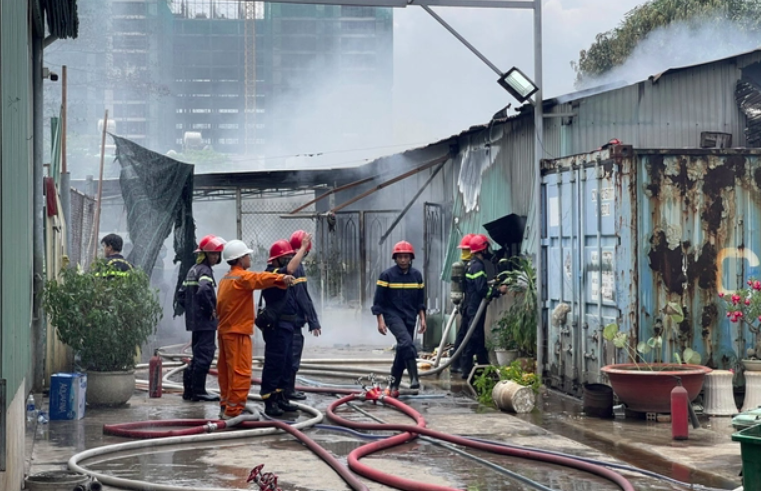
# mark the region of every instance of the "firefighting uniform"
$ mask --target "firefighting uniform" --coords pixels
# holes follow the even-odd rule
[[[296,296],[296,290],[292,287],[285,290],[267,289],[262,291],[266,305],[271,307],[278,306],[278,318],[277,327],[261,330],[265,343],[264,365],[262,373],[262,380],[260,393],[263,399],[267,399],[274,394],[287,391],[290,386],[290,382],[293,371],[293,347],[294,333],[302,327],[303,323],[299,324],[299,308]],[[274,264],[268,264],[267,271],[276,271],[281,274],[287,274],[287,265],[277,269]]]
[[[422,275],[418,270],[410,266],[406,272],[396,265],[382,272],[376,283],[376,288],[372,310],[373,315],[382,315],[386,325],[396,339],[397,347],[391,373],[398,387],[405,368],[411,360],[416,363],[417,353],[413,340],[417,317],[420,311],[425,311],[425,287]]]
[[[467,331],[469,323],[469,318],[467,314],[467,297],[463,294],[463,299],[459,307],[460,319],[459,329],[457,331],[453,351],[456,352],[461,346]],[[462,260],[466,272],[472,258],[472,254],[467,256],[463,255]],[[454,362],[452,368],[455,369],[459,369],[461,365],[462,355]],[[462,280],[462,291],[465,292],[464,279]]]
[[[253,291],[274,287],[285,289],[284,275],[280,274],[253,272],[244,269],[238,265],[234,265],[228,273],[220,280],[217,301],[219,354],[218,359],[218,378],[220,389],[220,404],[227,416],[238,416],[245,407],[251,382],[252,368],[252,337],[255,317]]]
[[[303,327],[307,322],[309,326],[309,332],[322,329],[310,295],[307,288],[307,278],[303,265],[300,263],[293,276],[295,279],[292,288],[296,298],[297,307],[296,330],[295,328],[292,344],[292,371],[289,382],[290,384],[289,390],[293,392],[295,384],[295,378],[300,366],[304,343]]]
[[[470,324],[473,322],[482,300],[488,296],[489,290],[487,272],[483,261],[474,256],[467,268],[465,279],[465,314],[468,320],[467,328],[470,329]],[[485,311],[478,320],[474,331],[463,352],[460,365],[463,373],[463,378],[467,378],[473,366],[473,356],[475,355],[479,364],[489,364],[488,352],[485,345],[485,334],[484,329],[485,317]]]
[[[191,332],[192,339],[191,343],[193,358],[184,373],[184,385],[192,387],[192,394],[184,394],[183,398],[190,399],[197,395],[206,395],[205,382],[216,348],[215,341],[218,322],[216,310],[217,301],[215,289],[216,285],[212,269],[207,263],[201,262],[193,266],[189,271],[178,294],[178,299],[185,311],[185,320],[186,330]]]

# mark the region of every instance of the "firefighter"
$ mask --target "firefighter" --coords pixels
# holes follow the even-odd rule
[[[396,352],[391,372],[393,379],[389,389],[390,394],[394,396],[398,395],[398,391],[405,368],[407,369],[410,379],[410,387],[417,390],[420,386],[417,368],[417,352],[413,340],[416,321],[419,317],[420,322],[419,333],[423,334],[426,329],[426,316],[425,287],[422,274],[411,266],[415,256],[413,247],[409,242],[401,241],[393,247],[392,258],[397,264],[382,272],[377,283],[372,312],[377,318],[377,327],[379,332],[385,336],[389,329],[397,341]]]
[[[293,284],[294,277],[288,275],[248,271],[251,265],[251,250],[241,240],[232,240],[225,245],[221,258],[231,266],[229,272],[220,280],[217,301],[219,356],[217,365],[220,390],[221,419],[229,419],[240,415],[245,409],[251,382],[252,366],[252,337],[255,318],[253,291],[273,287],[284,289]]]
[[[482,234],[477,234],[470,240],[470,251],[473,256],[466,271],[465,280],[465,303],[464,314],[467,318],[467,324],[462,324],[466,330],[470,329],[472,323],[476,321],[475,329],[462,354],[460,366],[462,370],[462,378],[467,379],[473,367],[473,359],[475,355],[479,364],[489,364],[488,352],[485,345],[485,334],[484,330],[485,312],[476,320],[474,318],[482,301],[490,296],[490,288],[484,261],[490,246],[489,238]]]
[[[295,279],[293,287],[299,309],[292,347],[292,364],[293,370],[289,382],[289,386],[286,392],[286,398],[290,400],[306,400],[306,394],[295,390],[296,375],[299,369],[303,350],[304,340],[302,328],[308,322],[310,333],[316,337],[321,336],[321,326],[307,287],[307,279],[303,264],[299,264],[292,272],[290,264],[288,264],[288,273],[293,275]],[[308,234],[302,230],[298,230],[291,235],[289,243],[294,251],[299,250]],[[310,238],[304,257],[308,256],[312,246]]]
[[[467,300],[464,296],[465,286],[464,275],[460,276],[456,278],[452,278],[453,283],[455,280],[459,286],[459,291],[463,292],[463,299],[457,299],[458,309],[460,313],[460,327],[457,333],[454,345],[454,353],[460,347],[467,331],[468,319],[466,312],[466,304]],[[470,248],[470,241],[476,234],[469,233],[463,237],[458,247],[461,251],[460,265],[457,269],[462,272],[466,271],[469,264],[472,258],[472,254]],[[452,373],[461,373],[460,364],[462,357],[461,355],[458,359],[454,360],[450,368]],[[455,269],[455,265],[453,265],[453,272]]]
[[[301,329],[300,318],[304,315],[300,310],[295,287],[284,291],[271,288],[262,292],[267,308],[276,309],[277,320],[272,326],[262,329],[265,346],[264,362],[260,395],[265,402],[265,414],[274,417],[282,416],[286,412],[298,411],[298,407],[290,403],[287,394],[291,386],[293,370],[293,341],[296,331]],[[287,240],[278,240],[270,247],[270,256],[268,260],[267,271],[288,274],[299,269],[302,261],[311,243],[311,235],[306,234],[302,239],[299,249],[296,253]]]
[[[206,378],[216,350],[216,339],[217,321],[215,282],[212,267],[221,262],[221,254],[226,243],[222,238],[212,235],[207,235],[201,239],[196,250],[196,263],[188,272],[178,294],[178,299],[185,312],[186,330],[191,332],[192,359],[183,373],[183,399],[187,401],[218,401],[220,397],[207,393],[205,388]]]
[[[107,276],[121,276],[127,273],[133,269],[133,265],[122,256],[123,241],[122,237],[116,234],[108,234],[101,239],[106,265],[112,270]]]

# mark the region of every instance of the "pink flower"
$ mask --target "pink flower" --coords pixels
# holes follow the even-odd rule
[[[726,315],[728,318],[732,316],[732,312],[730,311],[729,310],[726,314]],[[759,317],[760,319],[761,321],[761,316]]]
[[[744,301],[745,305],[750,305],[751,301],[750,298],[746,298],[745,303]]]
[[[748,280],[747,282],[748,286],[752,286],[753,282],[752,280]]]
[[[761,281],[757,281],[759,280],[755,281],[753,285],[753,289],[761,291]]]
[[[721,292],[718,294],[720,298],[722,298],[726,295],[722,292]]]

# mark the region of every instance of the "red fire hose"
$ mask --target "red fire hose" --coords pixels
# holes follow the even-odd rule
[[[358,394],[363,391],[360,389],[329,388],[323,387],[296,386],[295,390],[308,393],[345,395]],[[261,385],[261,379],[259,378],[251,377],[252,384]],[[218,371],[215,369],[210,369],[209,374],[214,376],[218,376]]]
[[[147,421],[110,425],[104,425],[104,433],[112,435],[143,439],[176,436],[182,436],[227,429],[226,421],[215,421],[180,419],[172,420]],[[236,426],[236,428],[250,429],[275,427],[294,436],[302,443],[331,467],[353,490],[368,491],[367,487],[345,466],[329,452],[301,431],[284,422],[278,421],[245,421]],[[176,427],[178,426],[189,426],[193,427],[183,430],[146,430],[140,428],[167,427]]]
[[[394,407],[415,420],[418,425],[364,423],[348,420],[337,415],[335,411],[339,406],[360,398],[353,394],[342,398],[330,404],[327,410],[328,417],[337,423],[352,429],[378,431],[401,431],[405,433],[360,447],[351,452],[348,459],[349,467],[356,472],[370,479],[395,488],[412,491],[456,491],[452,488],[439,486],[389,475],[359,463],[359,459],[372,453],[406,442],[418,434],[446,441],[454,444],[505,455],[550,463],[573,468],[597,475],[616,484],[624,491],[634,491],[633,485],[621,475],[601,466],[565,457],[528,450],[508,448],[474,441],[466,438],[439,432],[425,428],[422,415],[409,406],[391,397],[387,397],[380,399],[386,404]]]

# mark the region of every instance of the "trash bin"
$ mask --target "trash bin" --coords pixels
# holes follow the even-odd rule
[[[741,447],[743,475],[744,491],[761,491],[761,425],[755,425],[732,435],[732,441],[740,441]]]

